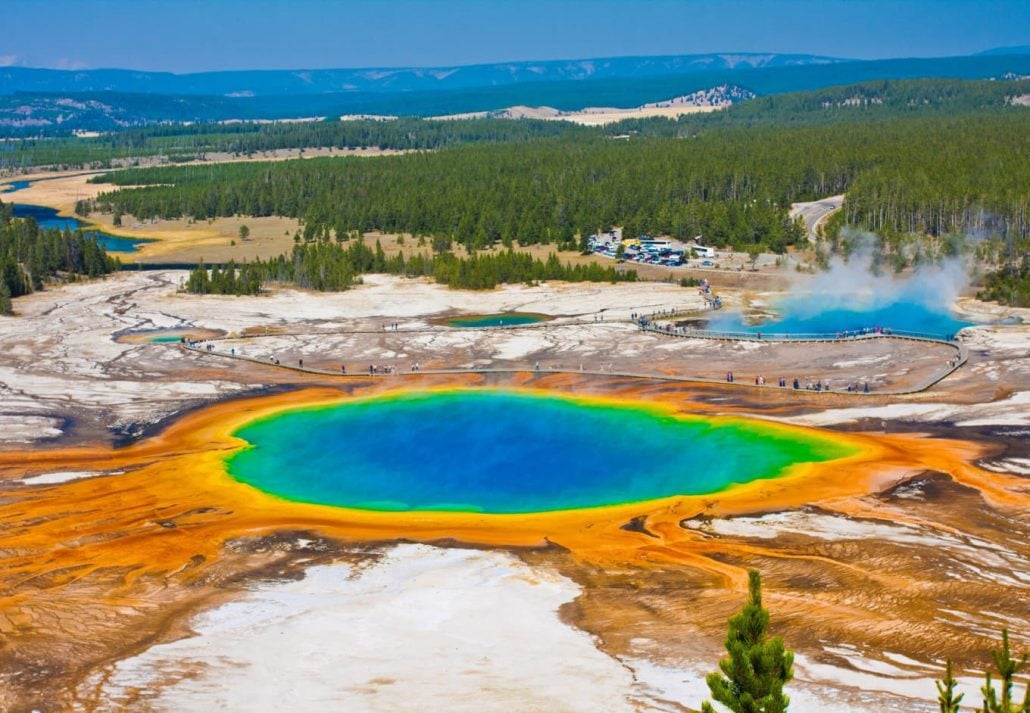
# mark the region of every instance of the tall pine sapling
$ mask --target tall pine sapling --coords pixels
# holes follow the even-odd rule
[[[793,653],[786,649],[781,638],[768,636],[769,613],[762,605],[760,572],[752,569],[749,573],[749,599],[741,612],[730,620],[725,645],[729,655],[720,662],[721,673],[711,673],[706,680],[713,699],[736,713],[786,713],[790,699],[783,693],[783,687],[793,676]],[[714,713],[714,708],[706,701],[701,709],[706,713]]]
[[[994,662],[998,672],[1001,691],[999,699],[993,683],[991,673],[987,672],[985,678],[985,685],[981,688],[984,698],[983,713],[1030,713],[1030,685],[1028,685],[1022,704],[1013,703],[1013,692],[1014,678],[1026,665],[1028,661],[1028,653],[1013,659],[1011,652],[1008,630],[1003,628],[1002,635],[1002,648],[992,652]]]
[[[938,691],[938,701],[940,709],[940,713],[959,713],[960,703],[965,695],[960,693],[956,696],[956,690],[957,682],[953,675],[953,664],[949,658],[946,665],[946,673],[944,679],[936,683]]]

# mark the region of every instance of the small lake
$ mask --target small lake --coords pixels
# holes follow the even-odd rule
[[[69,230],[73,231],[82,229],[87,236],[95,237],[103,248],[109,252],[122,253],[136,252],[138,245],[151,241],[139,239],[120,237],[89,228],[86,224],[75,218],[60,216],[57,210],[49,207],[14,203],[12,213],[15,218],[33,218],[41,228],[46,229]]]
[[[10,193],[28,188],[27,187],[33,182],[28,180],[18,180],[0,185],[0,194],[6,193]]]

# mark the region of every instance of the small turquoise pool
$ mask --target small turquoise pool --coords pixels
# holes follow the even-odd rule
[[[239,481],[289,500],[380,511],[463,511],[493,513],[525,513],[597,507],[719,491],[734,484],[778,476],[797,463],[824,461],[851,455],[855,447],[829,437],[756,421],[675,416],[647,405],[495,390],[448,390],[355,400],[331,406],[287,411],[248,424],[234,434],[251,445],[228,459],[228,472]]]
[[[136,344],[150,343],[155,344],[163,344],[178,343],[184,338],[195,340],[211,339],[224,336],[224,331],[193,327],[185,327],[181,328],[159,329],[140,330],[123,332],[116,335],[116,341],[121,343]]]
[[[482,315],[474,315],[445,319],[446,324],[453,327],[468,328],[507,327],[538,323],[549,320],[548,316],[540,314],[510,312],[512,313],[502,313]]]

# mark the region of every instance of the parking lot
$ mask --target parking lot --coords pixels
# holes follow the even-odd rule
[[[716,267],[716,254],[713,248],[691,245],[677,240],[644,236],[634,239],[623,240],[613,232],[590,236],[588,243],[592,253],[613,259],[640,264],[673,267]]]

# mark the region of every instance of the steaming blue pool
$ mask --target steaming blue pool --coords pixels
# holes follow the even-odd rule
[[[57,210],[43,206],[14,203],[12,213],[14,218],[33,218],[41,228],[46,229],[69,230],[73,231],[83,229],[84,224],[77,219],[60,216]],[[110,252],[127,253],[137,251],[137,246],[148,241],[139,239],[126,238],[112,235],[99,231],[86,229],[85,234],[96,238],[102,248]],[[18,190],[16,187],[10,190]]]
[[[818,297],[808,299],[794,298],[780,303],[775,307],[783,317],[754,324],[747,323],[743,314],[738,312],[727,313],[710,320],[708,328],[717,331],[799,335],[808,334],[834,335],[840,333],[880,327],[897,332],[912,332],[940,338],[947,337],[974,323],[959,319],[943,308],[936,309],[920,303],[902,301],[876,306],[834,307],[822,310]]]

